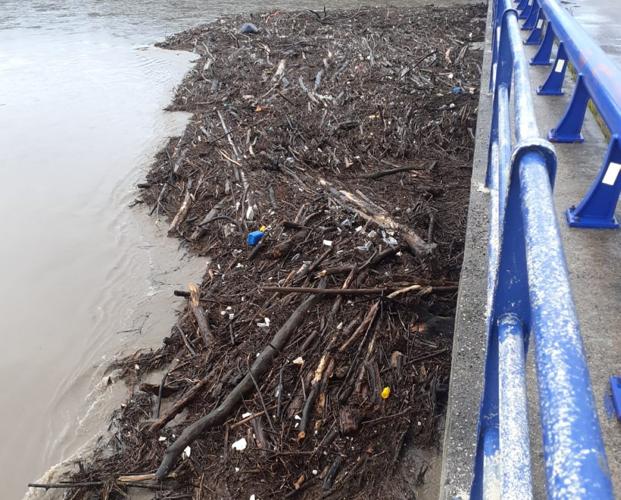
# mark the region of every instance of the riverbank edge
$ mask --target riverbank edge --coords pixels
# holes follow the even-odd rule
[[[479,410],[483,389],[485,356],[487,344],[486,320],[489,226],[489,193],[485,187],[492,108],[492,94],[489,90],[490,80],[493,1],[488,6],[481,77],[475,146],[464,257],[460,279],[454,335],[449,394],[443,449],[442,471],[440,485],[440,500],[467,500],[470,495],[477,441]]]

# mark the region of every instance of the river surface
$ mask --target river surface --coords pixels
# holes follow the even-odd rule
[[[18,499],[26,492],[26,484],[42,476],[51,466],[75,454],[104,429],[111,411],[127,396],[127,389],[102,383],[107,363],[119,354],[158,344],[169,331],[181,301],[172,297],[172,290],[201,279],[205,263],[184,254],[175,239],[165,238],[166,222],[149,217],[143,207],[128,208],[136,195],[135,184],[141,180],[154,155],[170,136],[180,134],[188,117],[163,111],[191,63],[192,55],[155,49],[152,44],[170,34],[228,13],[267,8],[262,2],[209,2],[194,0],[0,0],[0,323],[2,354],[0,361],[0,499]],[[270,8],[323,8],[323,2],[289,1],[271,2]],[[359,5],[359,1],[339,2],[343,8]]]

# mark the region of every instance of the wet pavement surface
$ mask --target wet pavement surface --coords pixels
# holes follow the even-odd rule
[[[621,3],[617,0],[569,0],[562,3],[575,17],[581,24],[587,32],[613,60],[617,65],[621,67]]]

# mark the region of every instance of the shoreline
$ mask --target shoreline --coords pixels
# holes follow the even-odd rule
[[[315,497],[319,494],[368,494],[393,478],[404,449],[439,446],[438,424],[442,404],[434,399],[446,390],[455,299],[449,294],[459,279],[459,244],[463,247],[472,144],[478,93],[477,54],[455,50],[481,41],[484,21],[470,25],[468,20],[485,15],[482,6],[451,8],[360,9],[356,11],[300,12],[257,14],[254,22],[261,26],[282,23],[283,39],[272,26],[255,36],[234,35],[244,16],[234,16],[175,35],[159,46],[177,49],[194,46],[200,58],[180,86],[170,109],[194,112],[183,136],[172,140],[158,155],[143,187],[143,200],[171,220],[170,234],[180,238],[196,255],[209,255],[212,263],[199,289],[193,290],[179,321],[158,351],[131,356],[119,365],[129,385],[138,385],[143,374],[168,367],[160,385],[140,387],[119,415],[117,435],[131,434],[111,457],[99,456],[71,481],[100,483],[95,489],[126,487],[134,481],[118,477],[143,471],[142,486],[153,484],[153,473],[168,443],[177,439],[177,430],[205,417],[205,408],[216,408],[241,386],[233,407],[203,439],[191,442],[160,472],[171,491],[199,490],[201,495],[270,497],[270,490],[261,479],[284,476],[279,492]],[[437,23],[457,12],[474,35],[448,52],[440,42],[431,57],[427,45],[392,55],[379,50],[397,46],[381,38],[387,33],[401,37],[389,23],[364,37],[357,31],[379,23],[378,18]],[[301,287],[380,289],[379,296],[345,297],[330,303],[317,293],[313,300],[302,294],[272,296],[262,290],[273,284]],[[304,45],[314,38],[360,57],[343,69],[331,47]],[[387,101],[378,89],[411,103],[426,102],[408,115],[407,127],[400,125],[403,104]],[[353,102],[331,90],[343,90],[334,73],[361,83]],[[249,249],[244,243],[247,233],[266,225],[260,245]],[[398,86],[374,77],[376,71],[389,72],[400,62]],[[210,484],[196,469],[207,466],[218,469],[217,480]],[[245,472],[255,456],[272,464],[260,471]],[[349,477],[368,475],[371,480],[360,487],[350,482]],[[134,457],[128,449],[141,443],[151,449]],[[380,436],[365,436],[363,430],[379,424]],[[395,491],[411,491],[411,485],[398,478]],[[229,68],[231,54],[242,59],[245,66]],[[367,90],[369,102],[385,103],[357,109]],[[229,448],[243,439],[247,445],[239,453]],[[344,44],[357,42],[368,58]],[[417,396],[413,386],[428,386],[424,395]],[[439,138],[449,130],[452,135],[447,144]],[[275,393],[293,394],[287,403]],[[433,35],[418,43],[434,45]],[[402,93],[399,86],[408,85],[412,94]],[[254,92],[262,85],[270,94]],[[461,119],[467,130],[454,127]],[[238,72],[236,84],[227,83]],[[308,471],[307,460],[316,460]]]

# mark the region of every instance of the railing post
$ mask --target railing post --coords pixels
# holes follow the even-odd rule
[[[548,139],[553,142],[564,143],[576,143],[584,141],[581,131],[587,108],[590,97],[582,75],[578,75],[577,81],[571,101],[564,115],[556,127],[550,130],[548,135]]]
[[[562,87],[567,66],[567,56],[564,45],[561,41],[558,47],[556,59],[554,63],[551,71],[545,83],[539,87],[537,93],[540,95],[563,95]]]
[[[521,30],[531,30],[535,27],[540,11],[540,7],[535,3],[532,8],[530,13],[528,17],[522,26]]]
[[[530,65],[549,65],[555,36],[553,29],[552,24],[550,20],[548,20],[544,37],[542,42],[536,54],[531,60]]]
[[[516,8],[516,9],[518,12],[522,11],[526,8],[529,3],[529,0],[520,0]]]
[[[542,36],[543,28],[545,21],[542,11],[539,8],[537,19],[534,27],[531,33],[525,42],[524,41],[525,45],[538,45],[542,40]]]
[[[528,0],[528,2],[525,8],[519,13],[518,18],[519,19],[526,19],[530,16],[531,12],[534,7],[534,4],[535,0]]]
[[[610,143],[603,164],[597,176],[586,195],[577,206],[569,208],[566,213],[568,222],[571,227],[614,229],[620,227],[615,215],[615,210],[621,191],[621,146],[619,137],[614,135]]]

